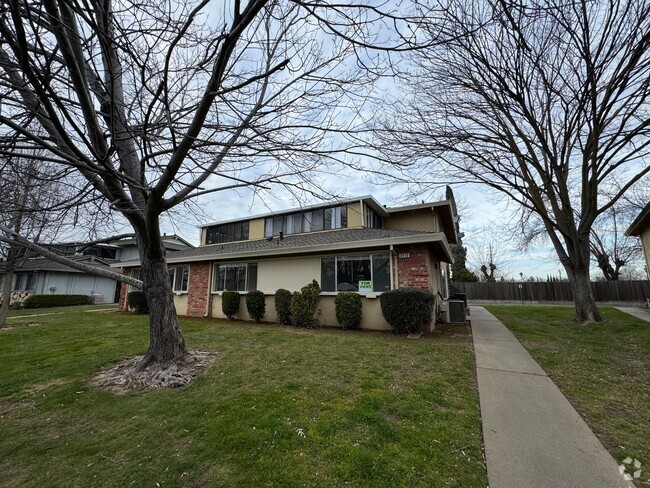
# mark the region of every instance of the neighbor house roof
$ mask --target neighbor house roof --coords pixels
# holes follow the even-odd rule
[[[69,267],[51,260],[52,259],[39,257],[40,258],[32,258],[27,260],[15,270],[19,272],[40,271],[84,273],[83,272]],[[82,256],[66,256],[67,259],[77,262],[83,262],[86,264],[99,268],[111,270],[111,263],[117,262],[116,260],[96,258],[92,256],[84,255]]]
[[[632,236],[640,236],[643,231],[650,226],[650,202],[646,206],[635,219],[624,234]]]
[[[391,245],[426,243],[430,244],[439,258],[447,262],[453,262],[453,260],[447,239],[444,233],[433,233],[421,231],[361,228],[353,228],[289,235],[281,239],[277,238],[208,245],[168,254],[167,262],[171,264],[222,259],[226,260],[306,254],[381,248],[387,249]],[[139,259],[112,264],[112,267],[131,267],[139,265]]]

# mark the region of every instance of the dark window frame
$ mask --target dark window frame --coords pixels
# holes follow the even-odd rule
[[[244,221],[240,221],[221,224],[206,227],[206,234],[205,243],[206,245],[249,240],[250,230],[250,223],[249,219]]]
[[[372,291],[367,293],[380,293],[391,290],[393,285],[392,280],[392,261],[389,252],[377,252],[366,254],[352,254],[336,256],[321,257],[321,284],[323,292],[332,292],[337,293],[343,291],[353,291],[360,292],[357,290],[339,290],[339,260],[348,260],[352,258],[356,260],[360,260],[365,258],[369,260],[370,280],[373,286]],[[375,280],[376,266],[375,259],[381,258],[388,260],[388,290],[376,290],[375,285],[379,280]],[[330,270],[326,269],[328,264],[333,264],[333,277]]]

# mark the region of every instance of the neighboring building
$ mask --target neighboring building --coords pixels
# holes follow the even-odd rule
[[[237,290],[243,295],[250,290],[261,290],[267,295],[266,320],[276,321],[273,294],[281,287],[295,292],[316,278],[322,289],[320,322],[325,325],[337,325],[334,312],[334,298],[338,291],[357,291],[364,296],[362,328],[389,329],[381,314],[378,297],[383,291],[403,287],[416,287],[430,290],[443,298],[447,296],[448,263],[452,261],[450,245],[458,241],[451,202],[447,200],[397,208],[386,208],[369,195],[328,204],[293,209],[201,226],[201,246],[168,256],[177,312],[181,315],[222,317],[221,296],[224,290]],[[134,261],[114,265],[137,277],[139,263]],[[248,319],[245,304],[242,298],[238,318]]]
[[[649,280],[650,278],[650,204],[649,202],[632,223],[626,232],[627,235],[640,237],[645,256],[646,270]]]
[[[12,292],[27,292],[35,294],[77,294],[90,295],[96,303],[117,303],[119,298],[120,285],[117,281],[84,273],[43,257],[34,257],[26,260],[17,268],[14,276],[12,288]],[[122,239],[87,247],[82,243],[72,243],[52,244],[47,247],[58,252],[75,261],[79,261],[100,268],[112,270],[111,265],[123,261],[138,259],[138,251],[135,239]],[[193,247],[190,243],[177,236],[163,236],[164,245],[169,253],[176,252]],[[0,273],[0,291],[4,282],[4,274]]]

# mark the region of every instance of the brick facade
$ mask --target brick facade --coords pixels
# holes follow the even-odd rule
[[[206,312],[207,303],[208,299],[210,270],[211,262],[199,262],[190,264],[188,291],[187,311],[187,315],[192,316],[203,316]]]
[[[405,246],[395,246],[395,251],[397,254],[398,288],[403,288],[405,287],[426,289],[432,291],[433,264],[431,258],[430,252],[427,245],[407,245]],[[407,253],[409,257],[399,257]]]
[[[128,284],[122,282],[120,288],[119,299],[118,301],[120,311],[127,311],[127,304],[126,299],[127,301]],[[128,270],[122,268],[121,273],[124,275],[128,275]]]

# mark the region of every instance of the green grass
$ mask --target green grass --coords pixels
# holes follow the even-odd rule
[[[619,461],[628,456],[640,460],[646,469],[650,464],[650,324],[612,308],[603,308],[604,322],[599,324],[579,325],[572,321],[575,312],[572,307],[551,307],[489,306],[485,307],[509,328],[555,382],[609,450]]]
[[[197,487],[202,486],[371,486],[375,487],[424,486],[484,487],[488,484],[482,458],[480,419],[474,373],[474,355],[466,328],[444,329],[431,338],[412,340],[390,334],[328,330],[304,331],[276,326],[185,319],[181,322],[190,348],[218,351],[219,357],[209,372],[184,389],[164,389],[117,395],[87,386],[90,377],[104,365],[145,352],[148,340],[146,317],[120,313],[89,313],[68,311],[62,314],[13,320],[12,330],[0,332],[0,473],[0,486],[14,487],[107,486]]]

